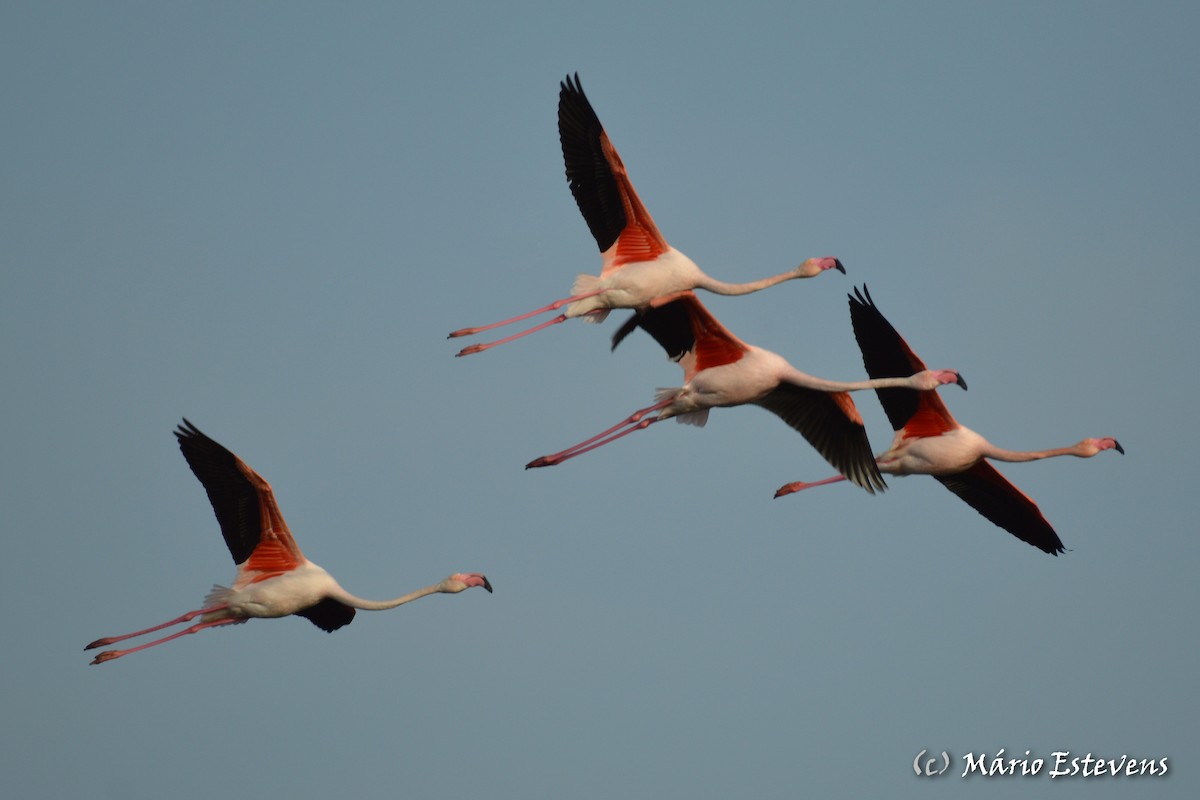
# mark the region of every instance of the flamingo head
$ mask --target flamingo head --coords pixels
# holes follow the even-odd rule
[[[493,590],[491,584],[483,574],[477,573],[456,573],[443,580],[440,586],[440,591],[447,593],[457,593],[473,587],[484,587],[490,594]]]
[[[943,385],[956,384],[967,391],[967,384],[958,371],[954,370],[926,370],[913,376],[913,388],[920,390],[931,390]]]
[[[846,271],[842,263],[839,259],[833,257],[809,258],[795,269],[797,277],[804,278],[813,277],[831,269],[836,269],[845,275]]]
[[[1111,437],[1103,437],[1101,438],[1091,438],[1081,441],[1079,445],[1080,454],[1084,457],[1091,457],[1102,451],[1114,449],[1123,455],[1125,451],[1118,441]]]

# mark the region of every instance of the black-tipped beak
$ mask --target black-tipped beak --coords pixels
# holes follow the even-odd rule
[[[1114,438],[1114,447],[1120,454],[1124,455],[1125,451],[1123,447]]]
[[[483,578],[483,589],[484,587],[489,594],[493,592],[492,586],[486,576],[482,576]]]
[[[840,259],[835,258],[835,268],[841,272],[842,274],[846,274],[846,270]]]

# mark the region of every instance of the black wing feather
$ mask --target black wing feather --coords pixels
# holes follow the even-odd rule
[[[619,188],[603,150],[601,142],[603,127],[584,93],[577,72],[573,81],[570,75],[561,83],[558,110],[558,124],[567,180],[578,207],[598,245],[601,252],[607,251],[617,239],[626,226],[627,221]]]
[[[327,632],[332,632],[351,623],[357,610],[340,602],[327,597],[311,607],[295,612],[295,615],[308,619],[318,627]]]
[[[932,476],[990,521],[1027,543],[1055,557],[1065,549],[1061,540],[1035,503],[1014,486],[986,461],[981,461],[970,469],[954,475]]]
[[[261,512],[258,492],[238,466],[238,458],[231,452],[204,434],[185,418],[174,432],[181,450],[191,469],[205,489],[235,564],[240,564],[247,560],[258,545],[261,537]]]
[[[850,481],[873,494],[876,489],[883,490],[887,488],[876,463],[864,426],[848,418],[830,393],[789,384],[782,385],[755,403],[780,417],[783,421],[796,430],[836,469]]]
[[[618,345],[631,333],[639,327],[639,320],[640,314],[636,312],[628,317],[618,330],[613,334],[612,338],[611,351],[615,351]]]
[[[850,315],[855,336],[863,356],[864,366],[870,378],[908,377],[925,369],[925,365],[911,350],[900,335],[876,307],[864,283],[862,292],[855,288],[853,296],[849,296]],[[877,396],[894,430],[900,430],[917,412],[920,397],[916,391],[900,388],[875,389]]]
[[[684,355],[695,347],[695,336],[692,326],[692,318],[685,303],[679,299],[665,304],[636,311],[613,335],[611,350],[615,350],[618,344],[636,328],[640,327],[653,337],[664,350],[672,361],[679,361]]]

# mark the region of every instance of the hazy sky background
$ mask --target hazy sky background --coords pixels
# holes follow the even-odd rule
[[[352,798],[885,797],[1194,797],[1198,788],[1195,465],[1200,158],[1197,154],[1200,9],[1189,3],[742,3],[729,7],[613,1],[601,4],[6,3],[0,11],[0,294],[2,578],[8,651],[0,670],[0,782],[12,798]],[[1116,435],[1129,454],[1000,466],[1038,504],[1072,552],[1053,559],[1005,534],[929,478],[896,479],[877,497],[843,484],[773,501],[779,484],[831,474],[802,438],[759,408],[716,410],[703,430],[666,423],[553,469],[525,472],[523,464],[610,426],[682,375],[643,334],[608,352],[621,312],[600,328],[575,322],[466,360],[445,334],[549,303],[601,262],[565,183],[556,127],[557,82],[575,70],[665,236],[713,275],[738,282],[781,271],[810,256],[838,255],[849,269],[742,298],[704,299],[731,331],[824,378],[865,378],[847,314],[846,293],[865,281],[879,306],[930,366],[961,369],[971,390],[943,392],[954,415],[1001,446],[1030,450]],[[235,573],[207,500],[170,434],[183,414],[269,479],[303,551],[360,596],[389,598],[462,570],[486,571],[496,591],[431,598],[327,634],[296,618],[207,632],[94,668],[85,643],[159,622],[192,608]],[[1168,778],[1049,778],[1053,751],[1169,760]],[[959,779],[964,754],[998,751],[1048,760],[1037,778]],[[952,777],[916,779],[911,762],[922,748],[953,755]],[[856,397],[877,451],[892,435],[873,393]]]

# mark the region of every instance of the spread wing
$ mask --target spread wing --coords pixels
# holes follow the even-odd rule
[[[604,257],[602,275],[628,262],[652,260],[667,250],[668,245],[634,190],[621,159],[608,137],[584,92],[577,73],[573,79],[568,75],[560,85],[558,112],[559,132],[568,183],[578,206]]]
[[[908,377],[926,369],[925,365],[877,308],[864,285],[861,293],[856,287],[853,296],[849,297],[850,315],[855,336],[860,348],[867,373],[872,378]],[[928,436],[940,434],[958,427],[936,391],[919,392],[902,388],[886,388],[875,390],[894,430],[905,429],[910,436]]]
[[[653,337],[665,351],[670,359],[680,363],[685,373],[685,380],[689,380],[701,370],[734,362],[740,359],[748,349],[746,345],[721,324],[690,290],[665,303],[638,311],[623,324],[613,336],[613,350],[633,330],[640,327]]]
[[[783,383],[756,403],[777,415],[798,432],[836,469],[850,481],[873,494],[876,489],[885,490],[886,485],[878,469],[861,417],[848,393],[821,391],[788,383]]]
[[[193,472],[205,488],[227,545],[235,563],[243,570],[262,572],[281,572],[293,569],[306,561],[296,544],[277,505],[270,485],[241,459],[206,435],[185,418],[174,432],[184,456]]]
[[[324,598],[314,606],[295,612],[296,615],[308,619],[318,627],[327,632],[331,632],[349,624],[354,618],[356,611],[355,609],[340,602],[329,598]]]
[[[1064,552],[1064,546],[1057,534],[1031,499],[1006,479],[988,462],[980,461],[968,470],[952,475],[934,477],[986,518],[1023,541],[1051,555]]]

